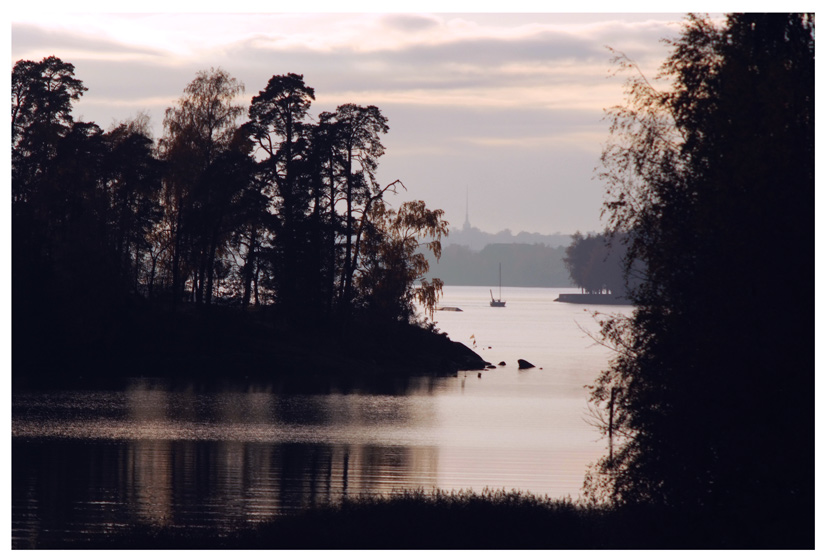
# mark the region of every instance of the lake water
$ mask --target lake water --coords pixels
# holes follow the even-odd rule
[[[269,387],[241,387],[221,392],[169,387],[158,381],[136,380],[121,390],[71,391],[12,395],[12,546],[19,549],[69,541],[90,532],[106,532],[137,524],[164,527],[209,527],[220,533],[246,523],[269,520],[284,512],[360,494],[388,493],[403,489],[516,489],[553,497],[578,498],[587,466],[606,453],[606,443],[588,422],[587,388],[607,364],[611,352],[592,341],[598,330],[592,311],[629,313],[630,307],[573,305],[554,302],[558,294],[576,289],[503,288],[506,308],[489,307],[489,291],[482,287],[447,287],[441,305],[462,308],[462,312],[440,311],[435,314],[438,329],[474,349],[489,362],[507,364],[482,373],[461,371],[456,377],[410,379],[379,388],[349,386],[316,394],[286,394]],[[519,357],[534,363],[535,369],[517,370]]]

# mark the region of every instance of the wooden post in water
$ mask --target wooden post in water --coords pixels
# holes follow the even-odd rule
[[[612,466],[613,458],[613,430],[614,408],[616,389],[615,387],[612,387],[610,396],[609,405],[609,422],[608,427],[609,449],[609,462]]]

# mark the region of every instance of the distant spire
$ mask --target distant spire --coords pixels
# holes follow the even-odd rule
[[[463,226],[463,230],[467,230],[471,229],[471,227],[469,219],[469,189],[467,186],[466,198],[466,202],[465,221]]]

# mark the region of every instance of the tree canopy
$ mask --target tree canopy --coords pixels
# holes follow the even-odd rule
[[[720,27],[701,16],[689,16],[661,72],[669,87],[656,89],[621,53],[615,58],[622,68],[635,71],[628,82],[626,105],[611,110],[612,138],[603,154],[602,178],[608,187],[605,208],[611,228],[629,232],[628,263],[643,260],[645,276],[630,294],[637,307],[632,317],[607,319],[603,324],[604,339],[619,351],[591,393],[604,418],[613,407],[612,423],[604,426],[616,439],[617,451],[600,462],[591,473],[588,491],[620,505],[651,505],[724,522],[735,542],[767,546],[813,545],[814,429],[814,305],[814,17],[806,14],[733,14]]]

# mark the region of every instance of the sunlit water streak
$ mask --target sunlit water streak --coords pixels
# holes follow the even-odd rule
[[[491,308],[484,288],[447,287],[442,305],[461,307],[463,312],[436,312],[437,328],[473,348],[489,362],[508,364],[482,373],[462,372],[456,377],[412,380],[399,395],[375,394],[368,389],[346,393],[285,395],[258,387],[215,393],[170,389],[149,381],[137,381],[123,391],[75,391],[13,395],[12,535],[14,547],[34,546],[45,538],[68,540],[86,532],[110,531],[137,523],[169,527],[212,527],[223,532],[240,523],[264,521],[286,511],[360,494],[389,493],[406,488],[474,489],[493,488],[518,489],[553,497],[578,496],[587,466],[605,453],[605,443],[588,421],[586,384],[592,383],[609,358],[609,352],[589,338],[598,329],[587,307],[553,302],[558,290],[504,288],[505,309]],[[522,357],[538,366],[521,372],[515,362]],[[629,308],[605,307],[604,312],[629,312]]]

